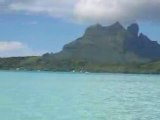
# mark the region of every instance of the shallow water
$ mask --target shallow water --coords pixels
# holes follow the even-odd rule
[[[111,74],[87,74],[69,73],[35,72],[14,72],[0,71],[0,120],[160,120],[160,75],[151,75]]]

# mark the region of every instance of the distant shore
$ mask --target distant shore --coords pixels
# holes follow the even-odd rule
[[[66,73],[73,73],[77,74],[75,73],[82,74],[93,74],[91,73],[95,74],[94,73],[100,74],[98,73],[103,74],[108,74],[106,73],[111,74],[137,74],[152,75],[160,75],[160,74],[158,71],[157,73],[155,72],[152,73],[148,72],[109,72],[105,71],[107,72],[99,71],[94,72],[96,71],[85,71],[87,72],[79,71],[74,71],[76,72],[70,71],[55,71],[51,70],[53,71],[49,70],[26,70],[28,69],[23,70],[9,69],[0,69],[0,71],[11,72],[36,72],[37,73],[44,72],[55,73],[53,72]]]

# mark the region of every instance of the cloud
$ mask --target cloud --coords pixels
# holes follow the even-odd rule
[[[45,14],[46,14],[50,16],[57,17],[63,17],[70,16],[72,14],[72,10],[73,6],[77,0],[16,0],[16,1],[11,3],[11,4],[8,5],[9,9],[17,11],[27,11],[29,13],[33,13],[40,14],[38,13]]]
[[[144,21],[155,21],[160,22],[160,13],[159,15],[160,7],[160,0],[0,0],[1,7],[3,3],[3,9],[5,8],[11,11],[17,12],[22,11],[33,14],[42,14],[60,18],[71,19],[76,21],[87,22],[93,22],[108,23],[118,21],[123,22]]]
[[[24,48],[24,45],[22,43],[18,42],[13,42],[15,41],[9,42],[3,42],[5,41],[2,42],[1,40],[0,45],[0,51],[9,51],[18,50]]]
[[[13,56],[11,57],[18,56],[26,56],[41,55],[42,53],[46,53],[41,51],[39,52],[38,52],[30,48],[25,44],[17,41],[0,41],[0,57],[9,57]]]
[[[157,20],[160,21],[160,14],[158,14],[158,11],[160,11],[160,1],[158,0],[80,0],[75,6],[75,14],[76,18],[82,21],[102,22],[110,22],[117,21],[124,22],[143,21],[153,21]]]

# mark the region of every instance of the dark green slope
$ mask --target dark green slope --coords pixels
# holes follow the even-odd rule
[[[16,70],[14,69],[20,70],[18,69],[25,70],[39,69],[37,68],[42,65],[38,64],[37,64],[40,60],[41,57],[35,56],[32,56],[28,57],[16,57],[4,58],[0,58],[0,69],[3,70]]]
[[[122,62],[124,61],[123,50],[123,37],[125,37],[125,31],[121,25],[120,24],[116,24],[109,27],[103,27],[99,25],[96,25],[91,27],[87,29],[83,37],[67,45],[65,45],[63,50],[60,54],[70,53],[72,58],[77,59],[82,59],[90,62],[99,63],[103,63],[108,62],[113,63],[118,62]]]

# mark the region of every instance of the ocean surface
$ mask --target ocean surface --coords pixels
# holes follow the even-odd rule
[[[0,71],[0,120],[160,120],[160,75],[148,75],[126,74],[96,74],[65,73],[43,72],[14,72]]]

